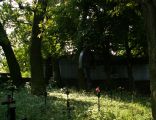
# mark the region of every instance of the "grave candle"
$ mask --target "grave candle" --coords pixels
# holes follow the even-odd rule
[[[100,96],[101,94],[100,93],[101,91],[99,87],[98,87],[95,89],[96,93],[96,94],[98,98],[98,111],[100,111]]]

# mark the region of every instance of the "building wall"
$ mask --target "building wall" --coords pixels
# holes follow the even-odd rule
[[[69,59],[62,59],[59,61],[60,73],[62,81],[64,79],[68,80],[69,79],[78,79],[78,64],[76,62]],[[133,76],[135,81],[144,80],[149,80],[149,75],[148,64],[135,64],[137,65],[133,65]],[[114,79],[118,79],[123,78],[128,79],[127,70],[126,65],[122,64],[118,65],[117,64],[110,66],[111,68],[111,78]],[[103,80],[107,79],[104,67],[104,65],[99,65],[95,66],[96,67],[90,69],[91,75],[91,80]]]
[[[148,64],[142,64],[144,65],[138,64],[134,66],[133,67],[133,73],[134,79],[135,81],[144,80],[149,80],[149,73]]]
[[[76,63],[70,60],[66,59],[63,59],[59,61],[60,72],[61,78],[62,79],[77,79],[78,77],[78,67]]]

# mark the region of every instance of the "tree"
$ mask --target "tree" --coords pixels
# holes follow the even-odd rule
[[[27,37],[24,35],[28,33],[28,30],[27,32],[23,31],[26,30],[26,24],[28,24],[30,26],[28,22],[28,19],[25,19],[28,15],[30,12],[30,8],[29,4],[25,2],[24,5],[26,9],[24,9],[23,4],[22,5],[20,1],[6,1],[4,0],[0,6],[1,10],[0,20],[3,25],[7,30],[10,29],[15,31],[3,36],[7,37],[6,39],[10,40],[9,43],[13,50],[12,49],[12,53],[14,49],[14,53],[13,53],[15,58],[18,63],[12,63],[13,64],[18,67],[16,68],[18,69],[14,69],[17,67],[13,67],[12,70],[13,71],[21,77],[21,73],[18,73],[18,71],[21,72],[20,66],[22,68],[22,72],[28,70],[28,67],[25,66],[26,60],[22,59],[21,58],[26,58],[27,55],[25,52],[26,51],[25,48],[27,49],[28,48],[27,46],[29,45],[24,45],[21,39],[20,41],[20,37],[24,42],[27,38],[27,41],[29,37]],[[8,58],[7,57],[7,62],[12,60],[12,62],[14,62],[14,59]],[[20,28],[20,24],[25,24],[21,27]],[[17,32],[18,29],[21,32]],[[7,48],[8,52],[10,48]],[[16,76],[15,80],[18,80]],[[9,68],[10,70],[10,66],[8,63]],[[26,54],[26,55],[23,55],[23,53]],[[18,50],[19,49],[23,49],[22,50]],[[16,3],[16,6],[15,5],[14,3]],[[6,34],[5,30],[4,33]],[[17,55],[17,50],[18,52],[18,54]],[[19,6],[17,6],[18,3]],[[30,13],[29,17],[31,15]],[[6,46],[9,47],[9,46],[10,45]],[[6,56],[9,57],[9,56],[10,55]],[[10,54],[12,57],[11,53]],[[20,59],[19,58],[20,55]]]
[[[156,10],[156,1],[154,0],[145,0],[144,2],[142,1],[143,8],[144,14],[145,19],[146,29],[148,44],[149,52],[148,50],[149,56],[149,63],[150,79],[151,96],[152,107],[152,111],[153,119],[156,120],[156,51],[155,53],[156,49],[156,14],[155,16]]]
[[[22,85],[22,79],[20,71],[20,68],[15,56],[11,46],[11,44],[3,27],[1,23],[0,24],[0,45],[1,45],[6,57],[9,68],[11,79],[13,80],[13,84],[17,86],[17,87],[21,87],[19,86]]]
[[[142,51],[146,48],[147,44],[145,35],[143,33],[144,29],[142,25],[143,25],[142,20],[143,22],[143,16],[142,18],[141,11],[139,5],[133,2],[127,2],[123,3],[118,3],[118,6],[120,6],[118,9],[119,12],[118,13],[113,15],[115,24],[113,26],[113,33],[115,37],[115,40],[112,42],[116,44],[115,46],[119,46],[116,52],[120,51],[120,50],[124,51],[124,55],[123,53],[122,57],[123,55],[126,59],[127,72],[129,81],[129,87],[133,92],[135,88],[135,82],[133,76],[133,69],[132,71],[133,65],[133,58],[143,57],[148,56],[145,51]]]
[[[38,3],[37,1],[36,6],[34,12],[34,16],[32,30],[31,41],[30,52],[30,56],[31,72],[31,90],[33,94],[40,95],[44,95],[45,93],[46,88],[44,79],[43,70],[43,63],[41,51],[42,35],[42,29],[40,25],[43,24],[45,12],[46,12],[47,0],[38,0]]]
[[[32,10],[30,5],[31,4],[26,2],[25,0],[22,4],[21,1],[17,1],[11,0],[13,1],[8,1],[4,0],[0,6],[1,8],[1,13],[0,17],[3,24],[7,31],[8,37],[10,41],[15,54],[17,60],[20,67],[21,73],[23,77],[27,77],[30,76],[30,67],[29,58],[29,54],[26,54],[29,52],[28,49],[30,43],[30,39],[32,23]],[[4,63],[5,66],[7,64],[5,60]],[[19,5],[19,6],[16,5],[20,4]],[[24,7],[21,7],[22,6]]]
[[[32,52],[28,49],[33,47],[30,47],[30,42],[31,30],[33,23],[33,12],[36,12],[38,8],[39,13],[40,12],[42,11],[39,4],[38,7],[34,7],[39,3],[33,3],[32,6],[24,1],[23,2],[19,1],[16,1],[19,6],[20,7],[15,7],[11,5],[8,3],[10,5],[4,4],[4,8],[9,8],[8,10],[4,9],[3,10],[3,15],[2,17],[5,22],[9,23],[9,27],[10,26],[14,28],[14,31],[8,36],[11,38],[12,42],[15,47],[14,49],[16,53],[16,55],[19,60],[20,65],[22,69],[21,69],[23,73],[29,73],[29,68],[30,66],[28,60],[29,62],[29,55],[26,53],[30,52]],[[40,27],[36,28],[34,27],[35,29],[39,29],[40,32],[38,32],[38,37],[40,37],[41,43],[40,51],[41,51],[39,54],[42,53],[41,55],[41,59],[44,58],[48,58],[49,56],[53,56],[54,58],[58,57],[61,52],[60,47],[59,41],[57,41],[57,36],[53,34],[52,35],[50,30],[49,32],[49,28],[53,27],[54,25],[48,23],[51,23],[51,14],[48,16],[47,13],[47,12],[42,12],[42,13],[47,15],[48,17],[47,17],[43,20],[47,19],[44,21],[45,29],[42,25],[43,21],[38,22],[38,26]],[[48,14],[50,11],[49,9],[52,9],[54,4],[56,4],[59,2],[57,1],[51,1],[49,2],[48,3],[49,7],[48,8]],[[42,61],[41,64],[43,65]],[[39,87],[38,87],[39,89],[41,88]],[[10,16],[11,14],[11,18]]]
[[[156,14],[155,16],[156,10],[156,1],[154,0],[132,0],[132,2],[135,2],[142,6],[143,10],[144,17],[145,23],[146,34],[147,38],[148,46],[149,65],[150,83],[151,95],[152,111],[153,119],[156,120],[156,61],[155,63],[156,59],[156,51],[155,53],[156,49]],[[121,3],[121,1],[117,1],[120,3]],[[109,0],[111,1],[113,0]]]

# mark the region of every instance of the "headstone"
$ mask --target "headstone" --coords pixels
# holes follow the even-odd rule
[[[93,55],[92,51],[88,48],[84,48],[86,49],[82,50],[79,56],[79,70],[82,72],[79,72],[83,74],[80,76],[84,76],[81,78],[79,78],[84,80],[83,84],[84,83],[86,84],[84,85],[88,91],[91,87],[91,77],[90,73],[91,71],[90,70],[93,65],[94,58]]]

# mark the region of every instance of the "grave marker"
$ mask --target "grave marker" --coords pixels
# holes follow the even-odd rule
[[[101,91],[99,87],[98,87],[95,89],[96,93],[96,94],[98,98],[98,111],[100,111],[100,101]]]

